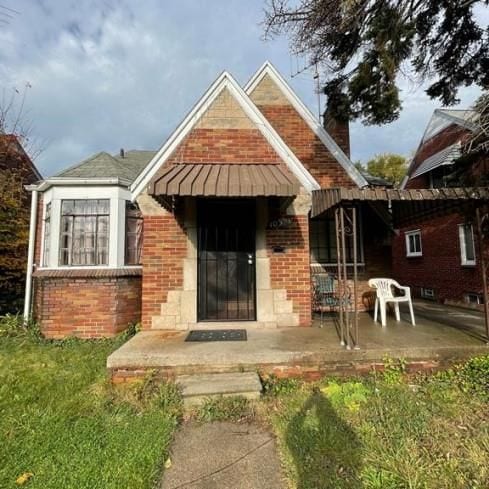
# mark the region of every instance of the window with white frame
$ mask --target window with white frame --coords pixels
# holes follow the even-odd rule
[[[414,230],[405,233],[406,253],[406,257],[418,257],[422,256],[422,251],[421,230]]]
[[[109,229],[110,199],[79,199],[75,200],[61,200],[59,263],[62,266],[108,265],[109,259]]]
[[[44,225],[43,253],[42,262],[43,266],[47,266],[49,262],[50,247],[51,231],[51,203],[47,203],[45,210]]]
[[[474,240],[473,225],[466,223],[459,225],[459,236],[461,257],[461,261],[462,265],[475,265],[476,261],[475,252],[475,245]]]

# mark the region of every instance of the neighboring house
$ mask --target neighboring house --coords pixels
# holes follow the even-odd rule
[[[24,185],[31,184],[41,178],[40,174],[16,136],[11,134],[0,134],[0,221],[0,280],[0,315],[8,312],[13,313],[17,312],[21,307],[23,298],[25,271],[27,263],[27,241],[29,209],[29,193],[24,189]]]
[[[473,221],[474,216],[460,211],[460,208],[455,207],[450,211],[443,212],[434,217],[424,218],[421,209],[418,217],[409,226],[399,229],[399,233],[393,244],[393,266],[394,276],[403,283],[411,286],[416,296],[443,302],[452,302],[476,304],[483,304],[482,281],[479,265],[479,253],[477,235]],[[470,165],[463,165],[464,173],[461,175],[459,162],[463,152],[464,145],[471,139],[476,128],[473,110],[462,110],[436,109],[427,127],[411,163],[402,187],[406,189],[460,187],[477,185],[477,180],[482,181],[484,177],[486,160],[483,156],[472,159]]]
[[[311,275],[337,269],[334,218],[309,219],[312,190],[331,187],[362,188],[369,184],[350,161],[348,125],[326,118],[327,132],[270,64],[266,62],[243,88],[226,71],[210,87],[158,152],[130,151],[113,156],[102,152],[71,168],[30,188],[38,202],[36,234],[31,236],[34,261],[33,313],[47,337],[61,337],[72,334],[85,337],[114,335],[130,322],[140,321],[144,329],[187,329],[218,321],[245,321],[244,325],[264,327],[311,326]],[[366,206],[359,218],[361,291],[367,292],[366,278],[390,273],[390,246],[388,229],[373,207]]]

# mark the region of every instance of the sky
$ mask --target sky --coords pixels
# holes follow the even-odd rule
[[[318,102],[312,72],[297,73],[303,62],[290,56],[286,37],[262,41],[263,0],[0,0],[0,15],[7,22],[0,22],[0,81],[4,103],[14,94],[19,105],[25,89],[24,119],[30,122],[34,149],[43,149],[35,161],[43,176],[49,176],[100,151],[118,153],[120,149],[158,149],[223,69],[229,72],[243,85],[266,59],[271,61],[314,113],[318,114]],[[421,88],[402,80],[403,111],[399,120],[389,125],[367,127],[358,122],[351,124],[351,159],[365,162],[377,153],[394,152],[408,156],[414,152],[433,111],[439,104],[426,96]],[[461,108],[470,106],[481,92],[476,86],[460,90]]]

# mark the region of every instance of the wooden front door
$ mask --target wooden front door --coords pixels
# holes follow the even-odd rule
[[[255,253],[256,206],[254,200],[223,199],[201,200],[198,204],[198,321],[256,321]]]

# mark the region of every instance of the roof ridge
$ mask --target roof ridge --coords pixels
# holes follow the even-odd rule
[[[63,174],[67,172],[75,169],[95,159],[99,156],[102,155],[106,155],[113,159],[115,161],[117,161],[114,157],[107,152],[105,151],[100,151],[96,153],[83,160],[68,167],[53,175],[51,176],[54,177],[59,177],[63,176]]]

